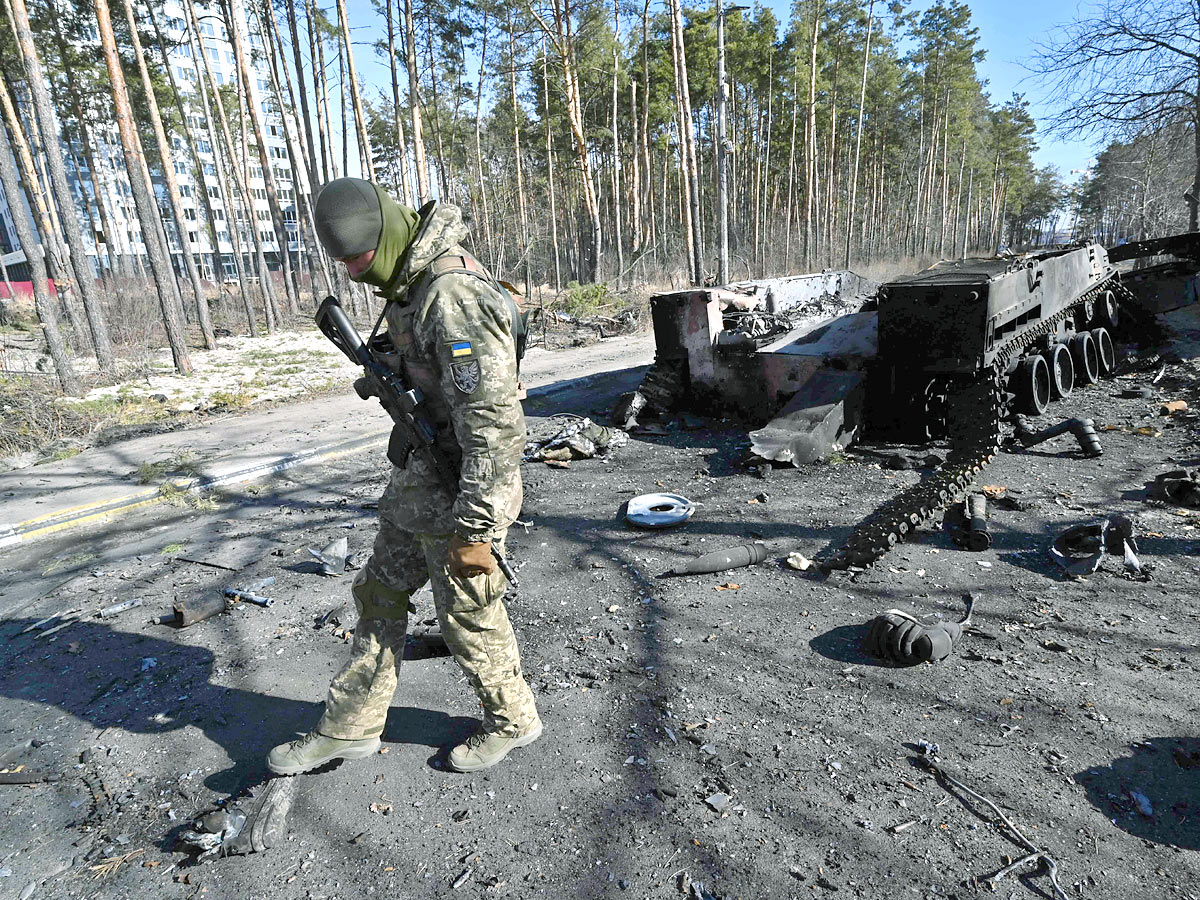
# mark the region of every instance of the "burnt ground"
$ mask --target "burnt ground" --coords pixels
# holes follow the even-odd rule
[[[1151,399],[1118,399],[1121,388],[1149,384],[1159,367],[1147,360],[1126,377],[1077,392],[1045,416],[1090,415],[1102,429],[1103,458],[1082,459],[1069,436],[996,459],[980,481],[1003,486],[1025,508],[992,510],[993,548],[980,554],[957,549],[946,531],[930,527],[867,570],[823,577],[782,565],[790,550],[816,556],[921,473],[886,471],[868,454],[848,453],[843,463],[752,474],[739,463],[749,442],[733,423],[705,421],[634,439],[608,459],[526,467],[525,522],[509,538],[524,588],[510,607],[547,732],[494,770],[467,777],[443,769],[445,749],[472,731],[476,705],[451,660],[436,655],[407,662],[379,755],[303,777],[286,844],[262,854],[192,864],[175,839],[194,814],[263,777],[267,749],[316,723],[326,683],[344,658],[347,618],[315,628],[313,619],[348,601],[348,579],[320,577],[306,551],[344,534],[355,552],[368,551],[384,472],[381,452],[342,459],[220,497],[216,510],[179,509],[124,520],[91,536],[69,536],[0,558],[10,618],[0,624],[0,750],[31,738],[41,742],[11,764],[62,774],[58,783],[0,787],[0,898],[19,897],[517,897],[967,897],[990,892],[972,881],[1023,855],[984,807],[915,766],[917,740],[937,742],[944,769],[993,801],[1055,860],[1068,897],[1181,898],[1200,896],[1200,736],[1196,674],[1200,587],[1200,513],[1151,500],[1147,483],[1167,469],[1200,466],[1197,418],[1157,416],[1160,399],[1200,401],[1196,358],[1169,364]],[[975,628],[946,662],[903,669],[880,667],[857,649],[867,620],[888,607],[957,620],[966,591],[976,597]],[[1148,580],[1129,579],[1113,559],[1084,581],[1067,581],[1045,553],[1058,531],[1117,511],[1135,517]],[[244,607],[182,631],[148,622],[174,602],[271,576],[273,608]],[[662,489],[697,501],[695,517],[674,530],[634,531],[618,515],[630,496]],[[756,538],[770,546],[766,563],[714,576],[656,577],[690,555]],[[546,429],[550,412],[602,413],[634,373],[531,409],[531,429]],[[145,605],[108,620],[90,617],[43,639],[19,631],[62,608],[98,606],[137,596]],[[1003,897],[1052,897],[1049,879],[1037,873],[999,883]],[[186,560],[190,555],[235,566],[256,556],[237,573]]]

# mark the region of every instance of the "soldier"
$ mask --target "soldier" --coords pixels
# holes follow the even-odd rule
[[[418,212],[395,202],[386,192],[366,180],[344,177],[325,186],[315,205],[316,233],[329,254],[343,264],[350,279],[374,286],[385,301],[384,315],[394,354],[383,359],[425,394],[426,415],[437,430],[436,449],[459,475],[456,495],[450,495],[424,457],[393,441],[388,454],[394,463],[389,484],[379,502],[379,529],[370,558],[355,579],[351,590],[359,615],[349,661],[331,682],[322,718],[313,732],[270,751],[267,765],[276,774],[297,775],[335,759],[359,759],[377,752],[403,655],[411,595],[429,578],[443,637],[484,707],[479,731],[449,753],[449,765],[460,773],[481,770],[499,763],[511,750],[532,743],[543,732],[532,694],[523,676],[515,637],[502,597],[506,582],[492,555],[492,545],[502,549],[506,531],[518,515],[522,500],[520,464],[526,433],[518,392],[513,303],[492,278],[458,243],[468,234],[456,206],[429,203]]]

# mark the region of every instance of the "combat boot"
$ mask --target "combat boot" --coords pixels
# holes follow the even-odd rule
[[[505,758],[511,750],[531,744],[541,736],[543,728],[540,718],[524,732],[516,736],[506,737],[486,732],[482,728],[474,734],[464,743],[453,748],[449,754],[448,761],[451,768],[459,772],[473,772],[489,768],[497,764]]]
[[[276,746],[268,755],[267,765],[272,772],[279,775],[292,775],[304,773],[338,759],[357,759],[369,756],[377,752],[381,742],[378,736],[359,740],[345,740],[329,737],[314,730],[297,740]]]

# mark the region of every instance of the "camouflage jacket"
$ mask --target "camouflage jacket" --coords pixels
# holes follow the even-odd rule
[[[449,497],[434,472],[418,455],[411,455],[403,468],[396,468],[380,506],[380,513],[405,530],[427,533],[455,532],[469,542],[489,540],[517,518],[522,500],[520,465],[526,434],[523,412],[518,396],[516,351],[509,308],[484,271],[485,279],[449,269],[482,268],[457,243],[468,234],[457,207],[439,203],[422,223],[394,279],[381,293],[388,301],[385,313],[389,335],[398,355],[389,362],[424,393],[426,413],[438,431],[438,450],[459,473],[457,497]]]

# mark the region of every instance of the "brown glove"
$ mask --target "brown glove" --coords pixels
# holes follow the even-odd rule
[[[464,541],[457,534],[451,537],[449,555],[449,568],[452,576],[460,578],[469,578],[481,575],[489,575],[496,570],[496,563],[491,551],[492,545],[490,541],[472,543]]]

